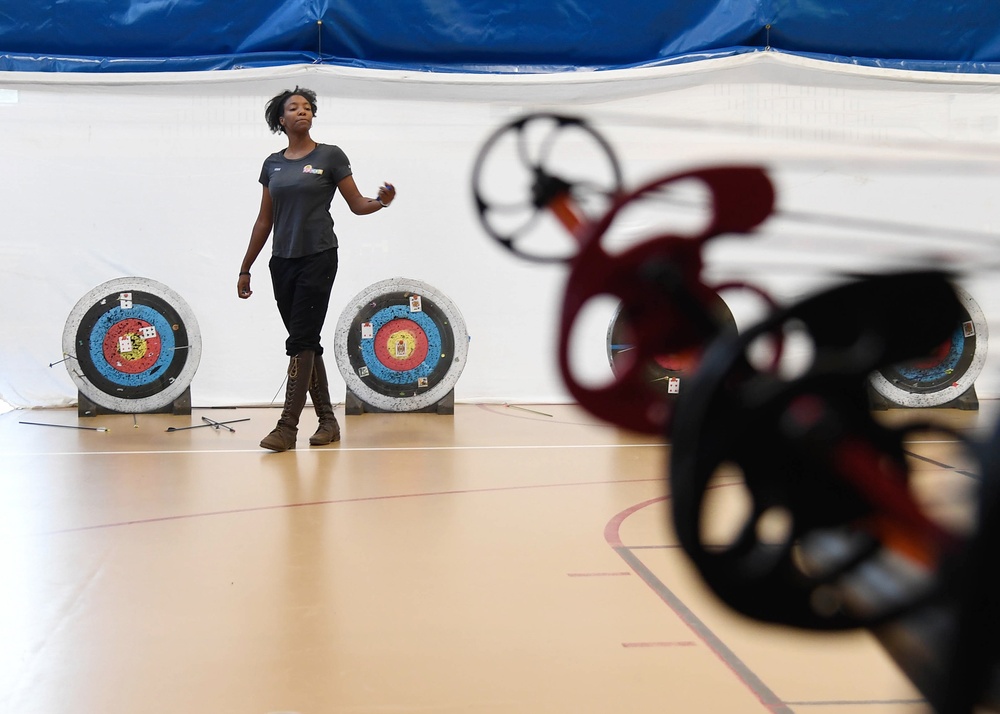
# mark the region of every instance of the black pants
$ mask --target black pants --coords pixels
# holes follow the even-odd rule
[[[291,259],[271,257],[269,265],[274,293],[280,315],[287,331],[286,354],[292,356],[311,349],[319,356],[324,352],[320,343],[321,333],[325,320],[331,293],[338,267],[338,256],[337,247],[320,253]]]

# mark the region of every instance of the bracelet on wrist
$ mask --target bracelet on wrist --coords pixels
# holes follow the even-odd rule
[[[382,197],[377,197],[376,200],[382,208],[388,208],[389,204],[383,202],[381,198]]]
[[[242,271],[238,274],[241,276],[245,275],[250,276],[251,274],[250,272],[246,271]]]

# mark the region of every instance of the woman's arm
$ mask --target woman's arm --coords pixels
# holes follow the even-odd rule
[[[395,196],[395,188],[388,183],[378,189],[378,198],[369,198],[362,195],[355,182],[353,176],[347,176],[338,183],[338,187],[342,196],[352,212],[357,215],[368,215],[389,206]]]
[[[253,226],[248,247],[241,265],[238,283],[238,296],[243,299],[249,298],[253,294],[250,285],[250,270],[267,241],[273,226],[273,206],[269,190],[265,185],[262,194],[261,202],[257,218]]]

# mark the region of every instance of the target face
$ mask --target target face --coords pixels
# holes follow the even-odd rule
[[[983,368],[987,352],[988,330],[985,318],[980,308],[970,295],[957,286],[955,290],[964,309],[962,319],[950,338],[929,358],[891,366],[874,373],[871,378],[871,384],[878,393],[891,402],[903,407],[931,407],[943,405],[961,396],[971,387]]]
[[[665,397],[672,399],[678,396],[685,381],[692,377],[701,359],[702,349],[693,348],[686,350],[657,355],[642,366],[643,379],[658,393]],[[633,364],[634,337],[622,310],[623,306],[619,305],[609,324],[607,335],[607,356],[613,373],[619,377],[627,372]],[[736,323],[731,311],[722,299],[718,298],[710,306],[713,314],[720,322],[721,330],[736,332]]]
[[[158,282],[141,277],[127,277],[106,282],[87,293],[70,312],[63,335],[63,349],[69,374],[81,393],[100,406],[120,413],[139,413],[155,411],[171,404],[188,388],[200,361],[201,349],[200,332],[192,311],[177,294]]]
[[[339,369],[349,389],[362,400],[378,409],[403,412],[422,409],[438,402],[454,387],[465,365],[468,346],[468,337],[462,316],[450,300],[431,286],[419,281],[399,278],[374,283],[352,299],[342,314],[335,335],[335,350]]]

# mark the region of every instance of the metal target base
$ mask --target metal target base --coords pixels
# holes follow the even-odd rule
[[[78,415],[158,413],[191,414],[190,384],[200,362],[201,342],[199,327],[192,310],[179,295],[166,286],[148,278],[126,277],[108,281],[91,290],[78,301],[68,316],[62,342],[67,371],[79,390]]]
[[[189,386],[181,395],[168,404],[158,409],[146,409],[141,413],[152,414],[188,415],[192,413],[191,391]],[[78,417],[132,413],[137,412],[122,412],[106,408],[96,403],[81,392],[78,392]]]
[[[428,284],[413,279],[395,278],[373,284],[354,297],[346,306],[338,322],[334,347],[338,368],[346,383],[345,414],[350,415],[369,413],[454,413],[454,387],[465,365],[469,339],[461,313],[447,297]]]
[[[383,409],[367,403],[348,388],[346,392],[345,403],[345,415],[361,415],[367,413],[401,413],[397,410]],[[421,408],[410,409],[407,413],[432,413],[440,415],[454,415],[454,390],[450,390],[444,398],[434,404]]]
[[[963,410],[968,411],[978,411],[980,406],[974,384],[966,392],[950,401],[934,405],[934,408]],[[875,411],[883,411],[894,409],[927,408],[905,404],[899,404],[888,399],[877,391],[870,383],[868,387],[870,408]]]

